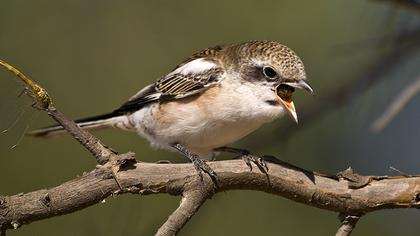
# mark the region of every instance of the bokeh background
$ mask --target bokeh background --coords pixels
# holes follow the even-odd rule
[[[398,175],[390,166],[408,174],[420,174],[420,96],[414,97],[400,113],[379,133],[372,132],[372,123],[382,114],[401,91],[420,76],[420,6],[414,1],[375,1],[371,0],[331,1],[218,1],[106,1],[0,0],[0,58],[16,66],[47,89],[54,99],[57,107],[69,117],[76,118],[102,113],[115,108],[140,89],[171,70],[174,66],[192,53],[208,46],[263,39],[280,41],[294,49],[305,63],[309,80],[317,92],[315,98],[299,92],[295,98],[301,124],[296,126],[287,117],[264,126],[234,146],[247,148],[255,153],[271,154],[304,168],[332,174],[352,166],[359,174]],[[9,131],[0,135],[0,195],[9,195],[55,186],[93,168],[96,164],[90,154],[68,136],[50,139],[37,139],[21,136],[27,130],[51,124],[52,120],[44,113],[31,109],[31,101],[25,96],[17,97],[22,89],[5,69],[0,69],[0,129]],[[266,193],[247,191],[233,191],[215,195],[181,231],[180,235],[333,235],[339,225],[337,214],[303,205]],[[123,195],[72,214],[33,223],[7,233],[10,235],[152,235],[178,205],[179,198],[165,195],[140,196],[136,195]],[[374,212],[362,218],[353,235],[418,235],[420,211],[409,209]],[[153,162],[163,158],[177,163],[186,161],[180,155],[152,149],[147,142],[134,134],[115,130],[107,130],[94,133],[107,144],[120,152],[133,151],[140,160]]]

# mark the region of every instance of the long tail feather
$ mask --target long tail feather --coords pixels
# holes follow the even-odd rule
[[[91,117],[81,119],[74,121],[82,128],[90,130],[106,128],[118,126],[118,125],[123,123],[127,119],[126,116],[114,112]],[[51,126],[35,130],[28,132],[27,135],[38,137],[49,137],[61,134],[65,132],[64,128],[60,125]]]

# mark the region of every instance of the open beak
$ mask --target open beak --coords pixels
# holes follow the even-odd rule
[[[298,120],[296,111],[293,101],[286,101],[280,98],[280,100],[281,102],[288,112],[288,113],[295,122],[298,123]]]
[[[281,98],[280,96],[280,100],[283,105],[286,109],[293,120],[297,123],[298,123],[298,120],[296,110],[293,102],[291,99],[291,97],[287,99]],[[314,92],[312,87],[304,80],[299,80],[301,81],[287,82],[281,84],[287,85],[294,88],[301,89],[302,89],[314,95]]]
[[[307,81],[303,80],[300,80],[296,82],[286,82],[282,84],[285,84],[298,89],[302,89],[310,93],[312,94],[310,95],[314,95],[314,93],[313,89],[309,84]]]

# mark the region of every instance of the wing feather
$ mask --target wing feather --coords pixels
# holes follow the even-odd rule
[[[164,77],[156,82],[155,86],[156,90],[166,96],[173,96],[176,100],[176,98],[180,98],[201,92],[209,87],[219,84],[223,77],[223,70],[217,62],[203,58],[199,58],[191,61],[178,68],[173,72]]]
[[[216,59],[210,57],[215,55],[221,48],[217,47],[208,49],[194,55],[182,63],[171,72],[154,83],[146,87],[130,98],[127,102],[123,104],[117,109],[112,112],[116,114],[121,114],[134,112],[151,103],[155,102],[179,99],[199,93],[210,87],[215,86],[221,82],[224,76],[224,71]]]

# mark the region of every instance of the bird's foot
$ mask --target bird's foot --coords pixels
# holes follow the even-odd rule
[[[209,175],[209,176],[217,187],[217,175],[211,167],[196,155],[197,154],[192,153],[187,149],[181,145],[179,144],[174,144],[173,147],[180,152],[190,160],[194,166],[201,180],[203,180],[203,176],[202,172],[204,172]]]
[[[203,175],[202,173],[204,172],[209,175],[213,182],[217,183],[217,175],[215,171],[204,161],[200,159],[195,155],[194,154],[192,158],[190,158],[190,159],[196,170],[201,180],[203,180]]]
[[[251,162],[252,163],[256,164],[257,166],[261,171],[261,172],[266,173],[268,172],[268,167],[264,159],[264,158],[257,156],[251,154],[248,150],[230,147],[220,147],[215,149],[215,151],[222,152],[227,152],[231,153],[240,154],[232,159],[237,159],[241,158],[246,164],[250,169],[251,172],[253,170]]]
[[[266,173],[264,174],[268,173],[268,169],[269,171],[267,164],[263,158],[257,156],[251,155],[247,154],[249,155],[245,155],[241,156],[241,158],[246,164],[250,169],[251,172],[252,170],[252,166],[251,162],[255,164],[259,168],[261,172]]]

